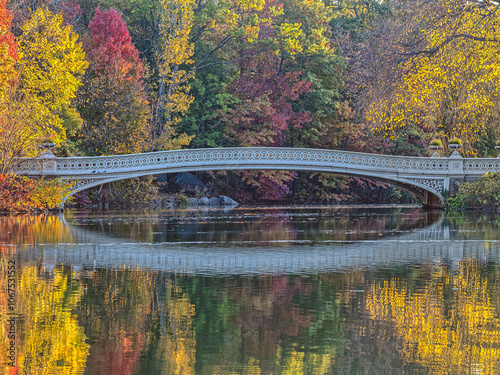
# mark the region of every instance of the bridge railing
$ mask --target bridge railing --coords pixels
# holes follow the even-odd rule
[[[440,175],[447,174],[450,169],[450,160],[446,158],[411,157],[374,154],[332,150],[285,148],[267,148],[241,147],[234,148],[195,149],[96,157],[79,157],[47,159],[42,160],[33,158],[22,159],[15,171],[17,174],[34,175],[42,174],[73,177],[103,174],[109,174],[168,169],[175,170],[186,166],[206,168],[212,167],[239,166],[243,168],[260,167],[294,169],[303,170],[309,167],[332,167],[356,170],[413,173],[417,171],[427,175]],[[500,169],[500,159],[495,165]]]

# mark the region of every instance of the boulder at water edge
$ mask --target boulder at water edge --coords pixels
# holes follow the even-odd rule
[[[226,196],[220,195],[219,197],[220,203],[221,205],[226,206],[237,206],[240,204],[231,198]]]

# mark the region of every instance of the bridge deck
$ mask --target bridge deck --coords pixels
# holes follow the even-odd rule
[[[216,170],[261,170],[266,169],[303,171],[332,173],[370,178],[394,183],[410,189],[421,197],[426,197],[426,193],[432,194],[442,202],[442,190],[454,191],[457,184],[465,180],[478,178],[488,172],[500,172],[500,159],[463,159],[456,153],[449,158],[393,156],[334,150],[288,148],[244,147],[166,151],[140,154],[91,157],[54,158],[47,154],[40,158],[22,158],[15,172],[24,175],[43,175],[77,179],[78,183],[72,193],[105,183],[140,176],[165,173]]]

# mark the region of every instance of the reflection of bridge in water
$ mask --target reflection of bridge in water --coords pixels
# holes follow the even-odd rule
[[[214,243],[148,243],[119,239],[82,229],[68,224],[75,243],[38,245],[30,251],[20,253],[26,261],[43,261],[44,266],[50,268],[62,264],[78,269],[108,268],[117,269],[129,268],[187,274],[251,274],[318,273],[353,268],[389,267],[393,264],[432,262],[446,263],[455,266],[464,259],[471,258],[481,260],[500,259],[500,242],[461,240],[450,235],[450,229],[441,219],[422,229],[412,230],[402,234],[373,240],[349,242],[341,241],[328,241],[317,244],[305,242],[296,242],[284,245],[278,242],[270,242],[264,246],[253,243],[236,242],[230,243],[230,247],[223,247]]]

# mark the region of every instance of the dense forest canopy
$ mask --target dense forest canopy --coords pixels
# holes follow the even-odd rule
[[[9,173],[15,157],[38,155],[40,142],[55,142],[58,156],[101,155],[202,147],[247,146],[286,146],[336,149],[419,156],[428,155],[428,143],[438,138],[446,145],[451,138],[461,138],[467,156],[491,156],[498,133],[499,111],[499,2],[452,0],[34,0],[0,0],[0,173]],[[327,201],[341,199],[351,186],[382,186],[373,182],[323,174],[268,171],[247,171],[227,174],[224,181],[240,200],[282,200],[292,195],[298,201]]]

